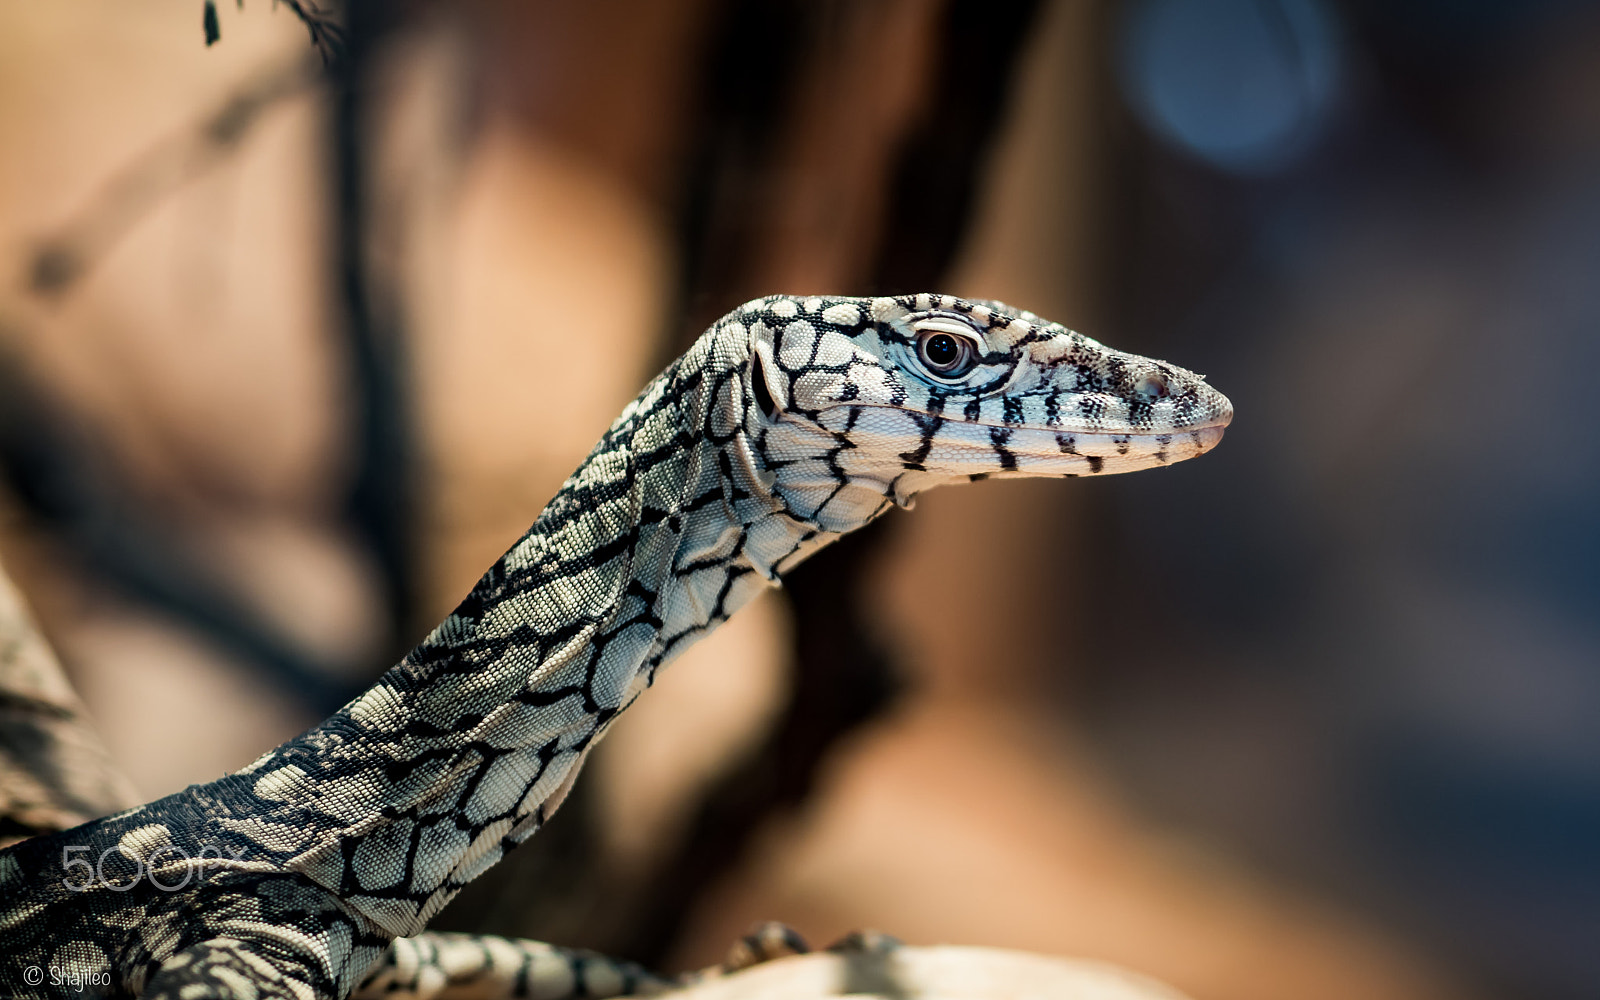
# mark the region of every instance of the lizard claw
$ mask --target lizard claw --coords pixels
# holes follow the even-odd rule
[[[903,946],[903,942],[897,938],[873,929],[861,929],[851,932],[826,948],[828,952],[847,955],[885,955]]]
[[[778,921],[766,921],[756,926],[732,945],[720,968],[722,974],[729,974],[757,964],[797,954],[808,954],[811,949],[802,936],[790,926]]]

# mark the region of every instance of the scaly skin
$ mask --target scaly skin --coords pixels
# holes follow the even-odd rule
[[[994,476],[1093,476],[1180,462],[1217,444],[1232,406],[1196,374],[1110,349],[1060,326],[999,304],[921,295],[873,299],[767,297],[747,304],[718,322],[631,403],[531,528],[427,639],[340,713],[237,773],[102,820],[0,851],[0,988],[14,996],[140,995],[157,999],[347,997],[397,936],[416,935],[462,886],[535,831],[558,806],[589,749],[669,660],[814,551],[932,486]],[[53,981],[59,970],[77,970],[84,993]],[[53,972],[41,985],[27,981],[29,965]]]

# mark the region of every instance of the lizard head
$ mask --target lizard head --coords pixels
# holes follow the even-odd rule
[[[923,294],[869,299],[774,296],[748,303],[730,317],[749,339],[749,362],[744,374],[744,435],[755,464],[790,509],[827,530],[849,530],[893,502],[907,507],[917,493],[935,485],[992,477],[1103,475],[1166,465],[1202,454],[1217,444],[1232,416],[1231,403],[1193,371],[1112,349],[1042,317],[995,302]]]

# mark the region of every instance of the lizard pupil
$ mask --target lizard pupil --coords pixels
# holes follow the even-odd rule
[[[961,355],[960,346],[952,335],[939,333],[924,340],[923,351],[924,357],[931,367],[942,370],[953,367]]]
[[[918,360],[928,373],[943,382],[962,378],[973,368],[979,356],[979,349],[972,339],[956,333],[935,328],[920,330],[916,348]]]

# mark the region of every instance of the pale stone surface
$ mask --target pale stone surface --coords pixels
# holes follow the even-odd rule
[[[665,995],[673,1000],[814,1000],[839,997],[914,1000],[1184,1000],[1183,995],[1158,982],[1108,964],[992,948],[939,946],[899,948],[885,953],[851,954],[815,953],[776,960]]]

